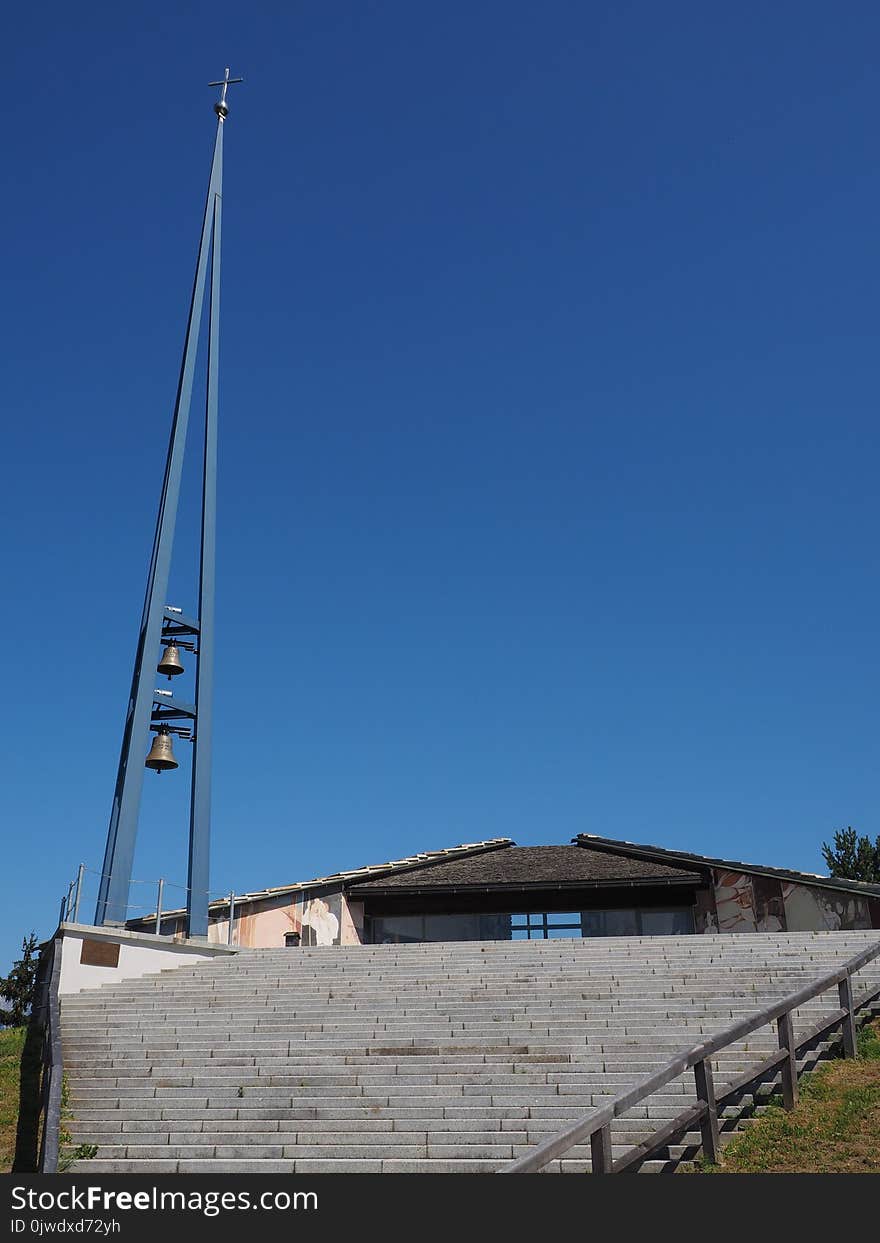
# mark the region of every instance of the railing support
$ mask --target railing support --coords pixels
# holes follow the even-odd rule
[[[610,1124],[592,1133],[590,1137],[591,1153],[591,1169],[593,1174],[610,1174],[612,1170],[612,1141]]]
[[[784,1108],[788,1110],[794,1109],[798,1099],[798,1089],[796,1051],[796,1046],[791,1011],[778,1016],[777,1023],[778,1045],[787,1055],[781,1065],[781,1083]]]
[[[857,1052],[857,1044],[851,975],[847,975],[838,985],[838,990],[841,1008],[845,1010],[842,1028],[844,1055],[848,1057],[855,1057]]]
[[[164,885],[164,878],[160,878],[158,882],[157,903],[157,909],[155,927],[155,935],[161,935],[161,923]]]
[[[79,866],[76,881],[75,895],[73,915],[73,922],[78,923],[80,903],[85,869],[85,865],[81,863]]]
[[[693,1068],[695,1079],[697,1098],[706,1107],[700,1122],[703,1153],[705,1159],[713,1164],[717,1163],[720,1151],[718,1123],[713,1074],[711,1063],[707,1058],[695,1063]]]

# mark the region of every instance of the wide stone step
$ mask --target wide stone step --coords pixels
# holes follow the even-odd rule
[[[419,1096],[459,1096],[463,1094],[484,1094],[490,1090],[507,1093],[531,1092],[535,1095],[567,1094],[595,1090],[601,1085],[609,1090],[618,1091],[666,1064],[662,1061],[645,1064],[627,1061],[591,1070],[573,1067],[569,1076],[559,1073],[545,1079],[519,1074],[504,1078],[464,1079],[444,1079],[440,1076],[428,1076],[431,1082],[423,1083],[425,1076],[405,1077],[394,1075],[354,1082],[339,1081],[342,1076],[308,1077],[268,1075],[223,1080],[205,1075],[195,1082],[190,1078],[178,1082],[169,1077],[158,1079],[145,1078],[122,1081],[107,1078],[97,1081],[70,1075],[71,1096],[79,1101],[88,1093],[95,1098],[131,1103],[150,1100],[165,1101],[189,1099],[196,1101],[212,1100],[219,1103],[263,1097],[269,1102],[295,1101],[318,1094],[324,1097],[358,1096],[379,1098],[408,1091]],[[731,1081],[763,1059],[763,1055],[738,1059],[712,1059],[719,1086]],[[667,1090],[686,1090],[691,1081],[689,1073],[668,1085]],[[815,1056],[808,1053],[798,1060],[801,1066]]]
[[[419,969],[410,972],[392,967],[363,974],[344,974],[334,970],[331,965],[313,977],[301,971],[246,976],[235,968],[235,959],[225,964],[226,978],[218,980],[185,979],[178,970],[169,976],[149,975],[133,981],[109,982],[100,989],[66,995],[68,1001],[100,1004],[110,998],[130,998],[147,1007],[162,997],[211,999],[223,996],[260,997],[295,983],[305,999],[379,994],[383,982],[393,975],[401,990],[414,993],[433,991],[525,990],[537,986],[551,969],[561,988],[585,988],[605,991],[611,984],[665,988],[684,982],[699,988],[710,987],[716,979],[732,979],[747,987],[757,982],[816,977],[826,968],[841,962],[841,954],[832,954],[781,962],[768,958],[747,964],[733,962],[697,963],[687,970],[673,963],[657,963],[647,969],[624,963],[616,970],[596,970],[578,962],[566,967],[544,961],[528,974],[505,969],[495,971],[434,973]],[[875,962],[859,969],[859,974],[877,973]]]
[[[319,1030],[328,1022],[349,1028],[367,1025],[382,1028],[400,1026],[417,1027],[423,1023],[463,1024],[481,1016],[496,1022],[528,1018],[548,1023],[560,1021],[608,1020],[625,1015],[635,1021],[648,1022],[669,1016],[696,1019],[702,1015],[734,1012],[744,1015],[782,998],[790,989],[742,998],[725,992],[704,1000],[694,997],[670,997],[646,1000],[643,995],[629,1000],[618,994],[603,1003],[601,999],[564,1010],[553,1011],[527,999],[515,1006],[499,1007],[482,1000],[457,1013],[440,1006],[411,1013],[401,1000],[401,1009],[377,1014],[367,1007],[347,1014],[337,1013],[329,1002],[318,1018],[305,1018],[295,1006],[266,1008],[262,1011],[248,1007],[244,1020],[231,1011],[196,1009],[189,1013],[166,1010],[140,1014],[122,1006],[108,1017],[102,1015],[61,1015],[70,1033],[99,1031],[105,1036],[126,1034],[140,1036],[168,1034],[168,1029],[199,1033],[200,1029],[251,1032],[294,1025],[303,1030]],[[804,1011],[818,1011],[828,1007],[826,1000],[818,999],[798,1008]]]
[[[438,1023],[380,1027],[360,1026],[357,1033],[360,1038],[377,1047],[401,1047],[408,1043],[414,1046],[431,1040],[439,1047],[484,1040],[495,1045],[530,1045],[536,1051],[545,1046],[563,1047],[587,1044],[595,1035],[578,1023],[555,1023],[538,1021],[510,1023],[486,1023],[476,1020],[467,1024]],[[332,1028],[325,1031],[318,1029],[303,1033],[299,1029],[286,1025],[281,1028],[289,1037],[291,1048],[308,1050],[315,1047],[315,1037],[322,1037],[321,1046],[330,1049],[351,1051],[354,1044],[351,1034]],[[718,1029],[755,1014],[755,1008],[747,1012],[734,1014],[726,1010],[717,1015]],[[672,1018],[664,1014],[657,1016],[657,1030],[668,1029]],[[213,1043],[213,1036],[198,1035],[198,1043]],[[187,1033],[179,1032],[178,1043],[187,1046]],[[805,1027],[813,1016],[800,1016],[799,1020]],[[218,1032],[217,1043],[226,1043]]]
[[[460,1160],[412,1159],[406,1160],[308,1159],[172,1160],[100,1160],[73,1161],[70,1171],[91,1176],[98,1174],[145,1175],[178,1174],[277,1174],[372,1173],[426,1173],[487,1174],[496,1172],[498,1160]],[[580,1162],[570,1162],[570,1168],[559,1172],[585,1173]]]
[[[113,1075],[135,1077],[146,1075],[156,1078],[167,1074],[178,1075],[194,1068],[203,1068],[222,1077],[234,1077],[237,1070],[266,1073],[281,1069],[291,1073],[302,1071],[304,1076],[319,1073],[319,1068],[354,1079],[379,1073],[412,1076],[436,1073],[485,1076],[492,1074],[568,1075],[578,1068],[607,1065],[609,1059],[624,1055],[629,1062],[652,1054],[653,1060],[666,1061],[689,1042],[683,1037],[648,1043],[622,1039],[587,1042],[580,1057],[569,1055],[539,1056],[468,1062],[450,1055],[414,1060],[394,1055],[384,1058],[364,1057],[355,1061],[344,1058],[304,1059],[287,1053],[230,1056],[218,1051],[208,1057],[188,1054],[172,1057],[166,1053],[154,1060],[136,1056],[104,1058],[67,1058],[64,1063],[70,1072],[97,1078]],[[749,1052],[774,1049],[773,1040],[754,1038],[749,1045]]]
[[[360,1161],[416,1159],[439,1160],[491,1160],[497,1162],[509,1161],[524,1155],[542,1136],[529,1137],[510,1133],[479,1138],[474,1134],[447,1143],[432,1136],[400,1135],[392,1143],[387,1136],[371,1143],[363,1143],[364,1135],[354,1135],[349,1143],[345,1137],[327,1138],[316,1144],[313,1138],[278,1136],[277,1142],[266,1142],[266,1136],[236,1137],[233,1143],[210,1142],[155,1144],[106,1144],[99,1148],[99,1154],[104,1161],[131,1160],[273,1160],[284,1159],[307,1160],[356,1160]],[[616,1157],[650,1136],[651,1131],[642,1129],[621,1137],[621,1142],[611,1145]],[[590,1161],[590,1144],[572,1146],[566,1159]],[[687,1136],[679,1146],[687,1146]]]
[[[757,973],[753,981],[743,981],[741,973],[706,973],[699,981],[675,979],[611,980],[601,983],[580,978],[570,981],[559,981],[551,1000],[542,990],[546,981],[537,980],[498,988],[450,983],[447,988],[408,988],[395,978],[396,995],[412,1006],[463,1005],[476,1001],[490,1001],[502,1005],[532,1000],[547,1005],[579,1000],[604,1001],[618,997],[651,1001],[669,996],[683,1000],[689,996],[710,999],[728,992],[743,996],[768,991],[784,993],[812,981],[826,969],[786,974],[771,980],[766,972]],[[128,1005],[138,1014],[149,1015],[172,1010],[184,1013],[213,1008],[270,1010],[277,1006],[288,1007],[299,1005],[313,1010],[333,1002],[350,1007],[388,1009],[387,981],[394,978],[391,974],[370,990],[358,989],[310,995],[294,979],[283,989],[270,985],[243,993],[198,995],[192,988],[178,994],[159,994],[148,1000],[141,995],[115,996],[110,988],[71,995],[62,1000],[62,1009],[71,1014],[109,1014]],[[853,978],[867,980],[876,979],[876,971]]]
[[[149,1002],[141,997],[117,997],[104,992],[71,996],[63,1002],[63,1009],[71,1015],[111,1014],[122,1005],[134,1007],[137,1014],[147,1016],[169,1010],[183,1013],[215,1009],[270,1011],[278,1005],[296,1005],[305,1012],[320,1010],[331,1002],[348,1011],[371,1007],[380,1012],[395,1009],[389,1003],[386,978],[371,992],[359,989],[344,993],[308,995],[293,980],[286,990],[268,987],[242,993],[196,995],[192,989],[178,995],[158,995]],[[559,984],[558,994],[542,1001],[549,1009],[580,1000],[607,1001],[618,997],[651,1000],[659,998],[713,998],[725,993],[746,997],[767,991],[790,992],[822,975],[824,968],[799,974],[786,973],[776,979],[761,971],[752,982],[744,982],[740,973],[713,973],[712,978],[699,981],[667,979],[663,981],[611,980],[601,985],[581,979]],[[449,985],[446,989],[409,989],[395,980],[396,995],[407,1005],[427,1010],[434,1006],[465,1006],[476,1001],[493,1002],[501,1006],[533,1000],[543,981],[538,980],[515,987],[498,988]],[[874,973],[854,977],[868,981],[877,978]]]
[[[537,1142],[537,1138],[553,1133],[559,1128],[557,1119],[499,1118],[440,1118],[423,1116],[409,1118],[375,1117],[351,1119],[326,1118],[287,1122],[277,1119],[255,1120],[229,1120],[218,1124],[201,1119],[181,1123],[130,1121],[79,1123],[74,1138],[78,1142],[123,1144],[150,1143],[212,1143],[221,1144],[251,1142],[327,1142],[348,1143],[367,1142],[355,1137],[374,1135],[382,1142],[428,1142],[428,1136],[442,1134],[463,1138],[462,1142],[490,1142],[500,1135],[508,1142]],[[615,1133],[645,1133],[645,1118],[624,1116],[614,1123]]]
[[[413,1085],[495,1082],[567,1083],[588,1076],[616,1074],[638,1076],[662,1068],[672,1056],[650,1055],[643,1050],[626,1057],[617,1053],[584,1058],[556,1070],[544,1070],[528,1064],[512,1073],[484,1067],[470,1071],[429,1072],[403,1064],[393,1069],[362,1070],[357,1068],[316,1073],[291,1069],[283,1062],[261,1066],[200,1066],[198,1073],[192,1073],[194,1068],[154,1067],[126,1068],[94,1067],[83,1073],[70,1068],[70,1082],[106,1083],[119,1088],[182,1087],[208,1087],[235,1084],[242,1087],[265,1085],[284,1087],[378,1086],[396,1082]],[[721,1050],[712,1063],[728,1072],[744,1068],[771,1052],[770,1044],[746,1052]]]
[[[410,975],[392,968],[359,977],[340,975],[329,968],[316,980],[294,971],[281,976],[253,977],[247,981],[230,977],[226,982],[207,984],[178,978],[169,983],[157,975],[126,983],[109,983],[99,988],[66,996],[67,1003],[97,1005],[118,999],[128,999],[147,1009],[164,998],[186,1003],[187,999],[216,1000],[224,997],[259,1000],[274,992],[282,992],[294,985],[305,1001],[346,1000],[358,995],[381,1000],[382,984],[393,975],[401,992],[416,996],[437,992],[442,994],[493,991],[500,993],[526,991],[540,985],[549,970],[553,972],[562,990],[583,990],[604,993],[616,985],[629,990],[639,985],[658,990],[687,983],[701,990],[712,987],[717,980],[731,980],[746,988],[765,981],[777,983],[788,979],[815,978],[849,955],[832,955],[800,961],[797,966],[764,961],[747,966],[740,964],[698,964],[694,971],[682,971],[670,964],[658,964],[645,972],[626,965],[618,971],[595,971],[578,964],[567,971],[547,962],[530,975],[515,975],[509,971],[492,974],[459,973],[435,977],[422,971]],[[876,973],[876,963],[870,963],[857,974],[866,977]]]
[[[231,982],[221,987],[183,986],[178,983],[150,990],[110,985],[99,990],[67,995],[66,1004],[75,1009],[79,1004],[99,1007],[113,1000],[133,1001],[146,1010],[165,999],[179,1004],[219,1002],[225,1000],[263,1002],[273,992],[295,984],[304,1002],[351,999],[357,996],[382,1002],[382,984],[393,976],[400,991],[412,996],[485,994],[523,994],[541,985],[546,969],[528,978],[465,976],[445,978],[407,977],[402,973],[382,972],[368,978],[368,982],[325,980],[314,986],[292,974],[289,982],[273,979]],[[756,965],[754,969],[728,966],[688,973],[668,969],[646,973],[628,972],[597,974],[578,970],[565,974],[555,973],[562,994],[582,990],[602,995],[617,987],[632,991],[640,986],[656,992],[689,985],[699,992],[710,990],[722,979],[742,989],[794,980],[814,978],[838,961],[834,957],[794,968],[778,970],[771,964]],[[877,969],[870,966],[862,970],[869,975]]]

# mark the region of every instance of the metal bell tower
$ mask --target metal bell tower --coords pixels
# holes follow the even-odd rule
[[[146,756],[151,732],[157,735],[146,761],[156,772],[177,767],[171,747],[171,734],[193,740],[187,905],[187,932],[190,937],[207,937],[208,913],[213,662],[219,319],[223,130],[228,111],[227,87],[244,79],[230,78],[228,67],[222,81],[209,84],[221,87],[221,95],[214,107],[218,119],[216,137],[167,457],[109,827],[95,920],[96,924],[123,924],[126,918]],[[198,612],[193,618],[167,606],[167,593],[200,326],[209,271],[209,315]],[[180,702],[171,692],[155,690],[156,671],[172,676],[182,671],[180,649],[192,651],[196,658],[195,703]]]

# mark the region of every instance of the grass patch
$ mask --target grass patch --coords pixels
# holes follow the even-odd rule
[[[857,1037],[858,1053],[859,1058],[870,1060],[880,1060],[880,1020],[861,1028]]]
[[[700,1165],[702,1171],[728,1173],[880,1173],[880,1021],[876,1021],[860,1031],[858,1058],[834,1060],[801,1081],[798,1107],[790,1113],[773,1104],[726,1147],[719,1166]]]
[[[20,1062],[25,1035],[25,1028],[0,1028],[0,1173],[10,1173],[16,1142],[16,1132],[19,1104],[19,1084]]]
[[[10,1173],[15,1155],[19,1112],[21,1105],[20,1085],[22,1076],[21,1063],[27,1032],[27,1028],[0,1028],[0,1174]],[[74,1161],[90,1159],[97,1155],[98,1149],[96,1145],[84,1144],[74,1147],[67,1124],[71,1116],[68,1081],[65,1074],[62,1082],[58,1173],[65,1172]],[[41,1039],[37,1031],[34,1045],[34,1033],[32,1028],[31,1053],[24,1077],[26,1082],[36,1074],[32,1091],[25,1094],[29,1100],[39,1088],[39,1059]],[[19,1170],[30,1170],[34,1168],[39,1137],[39,1124],[35,1109],[29,1143],[24,1145],[24,1165],[19,1161]]]

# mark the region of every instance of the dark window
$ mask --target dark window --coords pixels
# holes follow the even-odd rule
[[[694,932],[693,910],[689,907],[670,908],[630,908],[569,912],[525,912],[513,914],[442,914],[373,916],[368,921],[368,941],[375,944],[456,941],[549,939],[589,937],[687,934]]]
[[[393,943],[457,941],[492,940],[510,940],[510,917],[503,914],[428,914],[372,917],[370,921],[370,940],[372,944]]]
[[[689,934],[695,932],[692,907],[670,908],[615,909],[584,911],[582,917],[582,935],[586,937],[603,936],[672,935]]]

